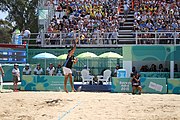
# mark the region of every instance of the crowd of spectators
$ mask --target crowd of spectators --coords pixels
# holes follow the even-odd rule
[[[153,32],[155,31],[160,32],[179,31],[180,31],[180,3],[179,1],[171,0],[142,0],[140,4],[139,0],[135,0],[134,7],[134,27],[134,31],[147,32]],[[164,34],[159,34],[155,37],[163,38],[173,38],[174,36],[174,34],[168,33]],[[145,33],[147,34],[140,34],[139,38],[151,38],[156,36],[154,35],[156,34]],[[152,40],[153,41],[148,41],[151,43],[155,42]],[[171,42],[170,40],[169,42]]]
[[[129,0],[126,0],[126,2],[119,0],[73,0],[69,1],[59,0],[52,0],[48,2],[48,5],[52,3],[55,7],[56,12],[49,25],[48,30],[49,33],[56,32],[68,33],[61,36],[62,38],[66,37],[71,38],[76,37],[80,37],[81,39],[81,43],[89,43],[96,44],[97,42],[97,38],[110,38],[112,39],[110,42],[115,45],[115,41],[114,39],[117,38],[118,34],[118,29],[123,26],[122,21],[126,21],[125,20],[121,15],[120,17],[121,8],[120,10],[121,5],[125,4],[130,3]],[[47,37],[55,38],[59,37],[57,33]],[[109,41],[107,40],[105,41],[99,41],[102,43],[108,43]],[[77,36],[79,34],[82,36]],[[88,39],[91,38],[93,39]]]
[[[112,44],[116,44],[116,40],[118,36],[118,30],[122,28],[123,24],[126,20],[127,15],[130,9],[134,10],[134,32],[136,31],[143,32],[147,32],[144,34],[138,34],[138,38],[158,38],[164,39],[157,42],[164,43],[173,43],[174,36],[179,37],[180,34],[171,33],[171,31],[175,31],[180,32],[180,2],[176,0],[65,0],[48,0],[45,4],[46,6],[50,5],[54,7],[55,11],[54,16],[50,22],[48,29],[48,33],[56,33],[60,32],[64,34],[60,37],[67,40],[67,38],[71,39],[76,37],[80,37],[81,43],[82,44],[90,43],[93,44],[103,43],[107,44],[111,43]],[[48,44],[53,39],[59,38],[59,34],[49,34],[46,36]],[[139,41],[142,43],[148,43],[152,44],[155,43],[155,39],[146,39],[143,41]],[[147,33],[149,32],[156,32],[168,32],[166,33],[160,33],[155,35],[155,33]],[[120,13],[124,13],[124,16],[121,16]],[[166,40],[167,37],[170,40]],[[98,38],[101,41],[97,41]]]
[[[158,66],[154,64],[151,64],[151,66],[145,65],[141,66],[140,71],[141,72],[170,72],[169,68],[164,67],[163,64],[159,64]],[[178,72],[178,66],[176,63],[174,66],[174,72]]]

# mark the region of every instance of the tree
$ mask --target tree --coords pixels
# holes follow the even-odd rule
[[[10,43],[11,42],[11,38],[12,28],[13,28],[12,24],[5,20],[0,20],[0,43]]]
[[[21,31],[24,27],[25,29],[30,28],[31,32],[38,32],[38,15],[37,17],[36,13],[38,2],[38,0],[0,0],[0,10],[5,11],[7,11],[9,14],[6,19],[7,20],[11,22],[15,22],[16,24],[19,28]]]

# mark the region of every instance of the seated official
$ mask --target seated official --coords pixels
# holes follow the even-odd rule
[[[23,75],[31,75],[31,69],[29,64],[26,64],[24,68],[23,69]]]
[[[58,76],[63,76],[62,72],[62,68],[61,64],[58,64],[58,65],[55,71],[57,77]]]
[[[46,72],[47,75],[53,76],[55,73],[55,69],[52,63],[51,64],[50,62],[49,67],[47,67]]]
[[[117,71],[121,68],[119,64],[117,64],[113,74],[115,74],[112,76],[117,77]]]
[[[41,64],[37,64],[36,68],[34,68],[34,75],[42,75],[43,74],[43,70],[40,65]]]
[[[135,94],[135,90],[136,90],[140,91],[137,93],[141,94],[142,89],[140,80],[140,76],[137,72],[137,74],[132,74],[132,80],[131,78],[132,88],[132,94],[134,95]]]

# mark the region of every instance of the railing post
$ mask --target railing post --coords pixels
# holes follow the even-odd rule
[[[116,38],[115,42],[117,46],[118,39],[117,41],[118,37],[118,32],[116,30],[116,37],[115,40]]]
[[[177,34],[175,29],[174,34],[174,45],[176,45],[176,40]]]
[[[155,44],[157,44],[157,31],[155,31]]]
[[[59,40],[61,41],[59,42],[61,47],[62,47],[62,32],[60,30],[60,39]]]
[[[136,44],[138,44],[138,40],[137,37],[138,37],[137,33],[138,35],[137,31],[136,29],[136,36],[135,34]]]
[[[45,35],[44,31],[42,32],[40,32],[41,44],[42,47],[44,47]]]
[[[100,38],[99,35],[100,32],[97,32],[97,43],[98,45],[100,41],[99,38]]]
[[[80,38],[81,34],[80,36],[80,30],[78,33],[78,38],[79,42],[78,40],[80,46],[80,41],[81,43]]]

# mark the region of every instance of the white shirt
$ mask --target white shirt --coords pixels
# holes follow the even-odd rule
[[[55,70],[54,66],[53,68],[52,66],[51,70],[48,66],[46,70],[48,71],[48,72],[50,76],[52,76]]]
[[[20,79],[20,73],[19,68],[15,69],[14,67],[12,71],[13,76],[17,76],[18,78],[19,81]]]
[[[12,71],[13,75],[17,76],[21,75],[20,74],[19,68],[15,69],[14,67]]]
[[[28,30],[25,30],[23,36],[26,37],[30,37],[28,36],[32,33]]]
[[[31,72],[31,68],[27,69],[23,68],[23,73],[25,73],[25,75],[30,75]]]
[[[34,73],[35,71],[37,75],[39,75],[43,73],[43,69],[41,67],[39,70],[36,68],[34,68]]]

